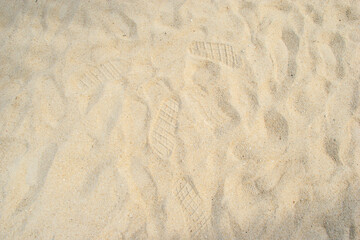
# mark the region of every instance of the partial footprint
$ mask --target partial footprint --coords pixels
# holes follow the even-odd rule
[[[99,100],[103,94],[104,86],[107,82],[124,80],[124,76],[122,75],[124,71],[124,66],[122,61],[118,60],[111,60],[104,63],[84,73],[83,77],[79,81],[79,86],[81,94],[84,96],[84,103],[83,102],[80,104],[84,104],[85,113],[89,112]]]
[[[175,189],[175,194],[181,205],[189,221],[189,228],[190,234],[192,239],[204,238],[208,238],[212,239],[210,216],[210,213],[206,213],[202,205],[202,201],[196,190],[189,179],[181,178],[177,183]]]
[[[323,18],[317,10],[311,5],[307,5],[306,8],[306,14],[310,16],[312,20],[315,24],[322,25],[323,19]]]
[[[27,211],[26,209],[30,208],[36,201],[40,195],[42,191],[46,181],[49,172],[53,164],[56,155],[58,151],[58,145],[55,143],[51,143],[43,149],[45,150],[42,153],[40,158],[37,163],[38,164],[35,175],[31,170],[33,167],[32,165],[27,171],[27,181],[31,186],[26,194],[22,199],[14,212],[14,216],[20,215]]]
[[[193,41],[190,46],[189,49],[190,53],[194,56],[204,58],[208,60],[213,61],[217,63],[221,63],[232,68],[238,68],[239,66],[239,62],[237,54],[234,51],[233,47],[230,45],[222,43],[210,42],[197,41]]]
[[[160,6],[159,22],[165,26],[172,28],[180,28],[183,20],[181,15],[180,14],[179,10],[181,7],[186,1],[184,0],[177,0],[173,1],[164,1]]]
[[[255,185],[259,192],[264,193],[272,191],[279,183],[285,172],[285,164],[281,161],[278,163],[274,161],[269,161],[262,164],[265,165],[261,167],[261,171],[259,171],[258,175],[259,175],[257,179],[255,181]]]
[[[231,124],[232,120],[232,118],[223,111],[218,104],[215,99],[210,97],[207,93],[200,89],[195,87],[192,88],[188,90],[188,94],[194,101],[198,110],[203,117],[206,124],[215,132],[225,127],[230,124]]]
[[[150,129],[149,138],[150,145],[153,150],[160,158],[164,160],[168,159],[171,155],[176,144],[175,134],[177,126],[177,120],[179,109],[179,102],[175,98],[171,97],[164,100],[161,105],[155,118],[152,128]]]
[[[299,38],[293,30],[289,29],[283,29],[282,34],[282,40],[285,44],[288,50],[288,68],[287,73],[288,77],[294,78],[296,75],[297,69],[297,65],[296,61],[297,55],[299,48]]]
[[[89,37],[92,38],[114,38],[118,41],[119,40],[125,40],[129,41],[137,39],[138,35],[137,24],[134,19],[129,10],[124,7],[122,2],[108,1],[101,4],[91,2],[86,4],[89,5],[94,4],[89,7],[87,13],[86,20],[84,19],[85,24],[91,25]]]
[[[155,110],[162,102],[164,99],[171,96],[170,88],[167,83],[168,82],[161,80],[163,79],[153,79],[146,82],[142,85],[141,85],[137,91],[139,96],[144,96],[144,98],[149,106],[150,110]]]
[[[275,110],[270,110],[265,113],[264,116],[265,128],[266,126],[267,133],[270,138],[282,141],[287,141],[288,135],[288,123],[286,119],[278,112]]]
[[[44,128],[48,128],[50,126],[54,128],[58,127],[60,123],[61,123],[66,111],[66,106],[61,92],[58,87],[57,83],[54,78],[44,77],[36,83],[36,88],[32,90],[33,93],[32,100],[34,103],[32,115],[32,121],[34,125],[38,126],[44,126]],[[43,132],[40,134],[44,134]]]
[[[80,191],[79,191],[81,196],[85,198],[89,197],[90,194],[95,191],[98,186],[98,183],[100,175],[101,175],[105,168],[109,167],[110,161],[108,161],[104,163],[102,162],[100,163],[93,169],[88,173],[86,179],[83,184]]]
[[[24,89],[10,101],[8,101],[12,103],[6,105],[1,111],[0,120],[0,135],[3,137],[12,135],[22,123],[29,112],[29,107],[32,101],[30,93],[25,89]]]
[[[14,174],[14,169],[17,169],[20,160],[27,151],[28,149],[28,143],[19,139],[9,138],[0,138],[0,202],[3,202],[7,194],[7,188],[9,183]],[[0,206],[0,216],[2,210]]]
[[[111,60],[109,61],[104,63],[84,73],[83,77],[79,80],[80,87],[83,91],[87,91],[89,89],[93,88],[97,88],[99,87],[108,81],[113,80],[120,80],[123,78],[122,73],[122,66],[120,61],[116,60]]]
[[[339,145],[336,139],[335,138],[325,137],[324,141],[324,145],[325,151],[330,158],[337,164],[340,164],[339,151]]]
[[[357,82],[356,81],[353,85],[353,93],[351,101],[351,111],[354,112],[358,109],[359,105],[360,98],[359,91],[359,83]]]
[[[158,192],[156,184],[152,176],[147,168],[147,167],[142,166],[137,159],[134,159],[131,166],[131,175],[137,187],[140,191],[142,197],[145,202],[153,207],[156,202],[158,198]]]
[[[153,80],[146,83],[139,88],[139,93],[145,95],[146,102],[148,103],[151,112],[155,112],[151,125],[149,133],[149,143],[151,148],[161,159],[166,160],[171,156],[174,149],[176,145],[176,137],[175,135],[177,127],[179,108],[180,110],[180,100],[174,96],[171,92],[169,88],[164,81],[160,80]]]
[[[88,239],[90,234],[93,237],[99,234],[101,229],[102,230],[107,227],[118,214],[124,211],[129,197],[127,182],[125,178],[114,166],[110,161],[105,162],[107,163],[98,166],[92,171],[88,175],[85,180],[84,184],[79,192],[81,197],[77,202],[79,209],[86,209],[86,211],[82,212],[80,216],[75,214],[74,218],[84,222],[82,223],[89,226],[94,225],[100,226],[96,229],[92,229],[86,238]]]
[[[121,36],[126,39],[136,39],[137,37],[137,24],[128,16],[122,11],[118,10],[118,12],[113,12],[114,19],[118,20],[116,21],[117,25],[115,27],[114,25],[114,30],[115,34],[119,28],[122,33],[122,35]],[[109,26],[113,25],[109,23],[108,26]]]
[[[345,71],[343,61],[343,56],[346,49],[345,48],[345,42],[342,36],[338,33],[332,38],[332,39],[329,45],[330,45],[331,48],[333,53],[336,58],[336,63],[337,61],[336,68],[336,74],[339,79],[342,79],[345,75]]]
[[[15,159],[21,158],[23,154],[27,151],[28,147],[27,143],[26,142],[19,139],[11,138],[0,138],[0,160],[1,158],[0,165],[0,173],[2,173],[15,162],[12,162],[17,160]]]
[[[47,32],[52,32],[56,34],[68,28],[69,25],[72,21],[75,15],[78,10],[80,5],[78,1],[69,1],[61,0],[59,1],[46,1],[43,8],[42,12],[40,16],[42,17],[41,22],[43,29]]]

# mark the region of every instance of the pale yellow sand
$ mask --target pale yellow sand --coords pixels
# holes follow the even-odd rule
[[[48,0],[2,1],[0,8],[0,239],[42,239],[46,240],[79,239],[330,239],[360,240],[360,14],[360,0],[297,1],[183,0],[52,1]]]

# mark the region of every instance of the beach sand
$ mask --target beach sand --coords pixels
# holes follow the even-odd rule
[[[359,240],[360,234],[360,0],[329,0],[321,1],[299,0],[157,0],[110,0],[106,1],[50,0],[2,1],[0,8],[0,240],[29,239],[53,240],[72,239],[270,239]]]

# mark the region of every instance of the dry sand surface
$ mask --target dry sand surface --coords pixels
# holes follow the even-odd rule
[[[267,239],[360,240],[360,0],[354,0],[152,0],[57,0],[0,0],[0,240],[33,239],[48,240],[77,239]]]

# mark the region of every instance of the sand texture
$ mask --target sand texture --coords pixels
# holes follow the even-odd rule
[[[360,0],[77,0],[0,0],[0,240],[75,240],[162,239],[327,240],[360,240]]]

